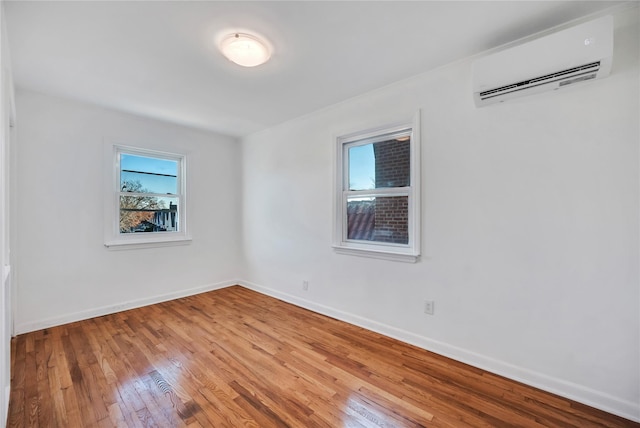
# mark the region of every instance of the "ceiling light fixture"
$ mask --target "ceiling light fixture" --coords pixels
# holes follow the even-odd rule
[[[271,51],[267,43],[256,36],[244,33],[233,33],[223,38],[220,43],[220,48],[225,57],[236,64],[246,67],[252,67],[260,65],[266,62],[271,57]]]

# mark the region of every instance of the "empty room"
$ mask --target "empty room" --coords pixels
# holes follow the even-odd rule
[[[0,426],[35,427],[640,427],[640,1],[41,1],[3,0],[0,5],[0,252],[2,275],[0,342]]]

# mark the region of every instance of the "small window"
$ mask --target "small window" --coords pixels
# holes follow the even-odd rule
[[[107,237],[105,241],[106,246],[152,244],[189,240],[186,234],[185,185],[185,156],[180,154],[167,153],[113,145],[112,155],[113,175],[109,181],[114,184],[109,190]]]
[[[419,221],[420,217],[419,186],[419,135],[416,119],[413,123],[343,136],[337,139],[336,192],[336,218],[334,246],[337,252],[396,260],[415,262],[419,254]]]

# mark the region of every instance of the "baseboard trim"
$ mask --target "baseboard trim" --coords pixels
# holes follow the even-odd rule
[[[62,316],[16,324],[16,334],[21,334],[78,321],[111,314],[180,298],[224,288],[238,284],[238,280],[232,280],[206,285],[141,299],[132,300],[124,303],[99,307]]]
[[[5,387],[4,404],[3,402],[4,408],[4,413],[2,414],[4,418],[4,422],[3,420],[2,423],[7,424],[8,422],[8,412],[10,401],[10,389],[11,391],[10,385],[9,385]]]
[[[558,395],[619,416],[640,423],[640,403],[635,403],[612,396],[575,383],[556,378],[467,350],[422,336],[363,317],[327,306],[264,286],[241,280],[236,283],[249,289],[310,310],[402,341],[487,371]]]

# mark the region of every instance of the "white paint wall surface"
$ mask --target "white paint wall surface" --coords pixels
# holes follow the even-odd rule
[[[640,421],[639,168],[639,119],[638,8],[616,17],[614,65],[610,78],[480,109],[473,106],[469,60],[465,60],[247,137],[243,142],[243,237],[246,285],[296,303],[395,336],[455,358]],[[333,148],[338,135],[410,119],[417,109],[422,109],[422,259],[416,265],[336,254],[331,250],[332,222]],[[423,314],[424,299],[435,299],[435,316]],[[302,280],[309,280],[309,291],[303,291]]]
[[[231,138],[146,119],[19,89],[17,93],[17,114],[20,121],[17,149],[17,193],[12,200],[18,207],[16,249],[17,253],[18,304],[15,323],[19,333],[114,311],[123,307],[135,306],[228,283],[236,277],[239,267],[240,148],[237,141]],[[166,146],[186,151],[188,158],[188,186],[190,232],[194,240],[189,245],[135,250],[111,250],[104,247],[103,222],[103,143],[107,139],[136,146],[162,149]]]
[[[2,273],[0,285],[0,426],[4,425],[7,421],[11,373],[11,360],[12,310],[13,303],[12,294],[12,282],[9,223],[10,214],[9,196],[10,192],[11,148],[13,144],[12,138],[15,134],[12,124],[15,115],[13,102],[14,97],[9,47],[6,32],[4,5],[0,6],[0,269]]]

